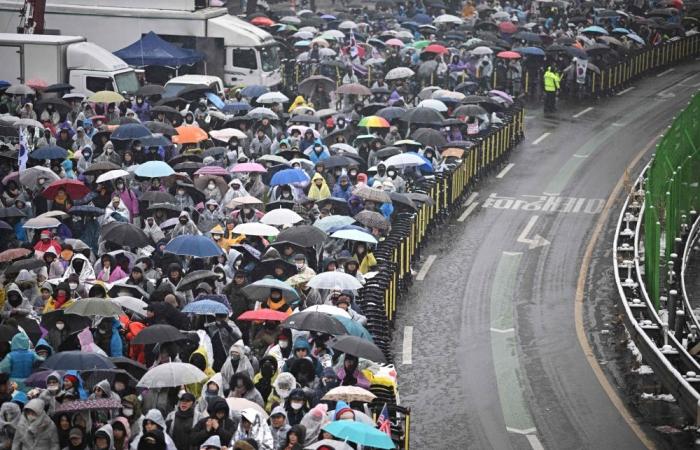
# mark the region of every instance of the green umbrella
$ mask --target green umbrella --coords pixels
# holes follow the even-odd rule
[[[427,40],[421,40],[413,43],[412,46],[417,49],[422,49],[428,46],[428,44],[429,46],[431,41]]]

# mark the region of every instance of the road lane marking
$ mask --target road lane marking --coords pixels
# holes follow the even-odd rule
[[[589,107],[572,116],[573,118],[577,118],[589,112],[594,109],[593,107]]]
[[[583,303],[585,299],[586,283],[588,271],[596,244],[608,220],[609,215],[623,188],[627,177],[623,175],[618,181],[610,195],[595,225],[590,239],[586,247],[582,261],[577,283],[575,298],[575,324],[576,334],[582,350],[598,381],[604,391],[624,420],[646,448],[656,448],[656,444],[648,437],[627,408],[626,404],[611,384],[597,359],[589,341],[583,322]],[[629,164],[625,173],[632,172],[639,162],[653,146],[659,137],[655,137],[639,152]]]
[[[407,365],[412,364],[412,352],[413,330],[413,326],[405,326],[404,329],[403,341],[402,364]]]
[[[683,84],[691,80],[700,74],[698,73],[695,74],[691,75],[680,82],[679,85],[685,85]]]
[[[520,429],[510,427],[506,427],[506,431],[516,434],[526,435],[537,432],[536,428]]]
[[[459,221],[457,222],[462,222],[466,220],[466,219],[474,210],[479,204],[478,202],[474,202],[469,205],[463,213],[457,220]]]
[[[533,115],[527,115],[523,117],[527,120],[535,119],[534,118],[536,117]]]
[[[469,206],[470,204],[474,202],[474,201],[478,196],[478,192],[474,192],[470,194],[465,203],[465,206]]]
[[[526,437],[529,443],[533,450],[544,450],[544,448],[537,436],[538,435],[532,434],[527,434]]]
[[[526,226],[518,237],[516,242],[527,244],[531,250],[541,246],[545,246],[550,244],[550,241],[549,241],[538,234],[536,234],[531,238],[527,237],[532,230],[539,217],[540,216],[532,216],[529,220]]]
[[[635,86],[631,86],[631,87],[625,89],[617,93],[616,95],[619,96],[626,94],[626,93],[631,91],[635,89],[636,88]]]
[[[426,260],[415,279],[418,281],[420,281],[424,280],[427,275],[430,268],[436,259],[438,257],[435,255],[429,255]]]
[[[510,333],[514,333],[514,328],[502,329],[491,327],[490,330],[492,332],[504,334]]]
[[[546,132],[544,133],[534,141],[533,140],[532,145],[536,145],[538,144],[545,139],[551,134],[550,132]]]
[[[592,199],[580,197],[567,197],[552,193],[544,192],[543,195],[533,195],[521,194],[518,196],[500,196],[496,193],[491,193],[482,204],[482,208],[504,209],[516,211],[539,212],[550,213],[548,212],[565,213],[580,213],[596,215],[601,212],[605,203],[604,199]]]
[[[496,178],[500,179],[504,177],[512,168],[515,164],[513,163],[508,163],[504,168],[504,169],[497,174]]]
[[[658,74],[657,73],[657,78],[661,77],[670,73],[676,70],[674,68],[670,68],[665,71]]]

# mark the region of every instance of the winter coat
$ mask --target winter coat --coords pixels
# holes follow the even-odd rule
[[[156,409],[150,409],[144,417],[144,421],[149,420],[157,424],[161,431],[165,432],[166,450],[177,450],[175,444],[169,434],[166,433],[166,424],[160,411]],[[132,450],[138,450],[138,446],[141,439],[143,435],[143,430],[140,430],[139,434],[134,439],[131,443],[130,448]]]
[[[166,431],[172,438],[178,450],[190,450],[190,439],[193,428],[195,424],[194,419],[194,407],[192,407],[187,411],[183,412],[177,406],[176,409],[169,414],[166,419]]]
[[[56,426],[44,410],[44,402],[38,399],[32,399],[25,405],[24,411],[30,410],[37,414],[37,418],[33,422],[29,422],[24,414],[20,418],[12,444],[12,450],[60,450],[59,439]]]
[[[276,406],[272,411],[270,415],[278,415],[280,414],[284,416],[285,420],[284,424],[279,428],[275,428],[270,425],[270,430],[273,437],[273,448],[276,449],[281,448],[286,439],[287,434],[291,427],[287,421],[287,417],[286,410],[281,406]]]
[[[0,363],[0,372],[6,373],[10,373],[10,379],[18,383],[22,390],[24,381],[33,371],[35,364],[43,360],[32,350],[30,350],[30,342],[28,336],[23,333],[18,333],[11,339],[11,350]]]
[[[248,439],[250,438],[255,440],[258,444],[258,450],[275,450],[274,445],[274,439],[269,426],[256,412],[255,414],[255,418],[248,433],[244,430],[242,420],[234,434],[233,441]]]
[[[198,449],[210,436],[218,435],[222,443],[230,443],[236,429],[236,425],[231,419],[229,415],[229,408],[224,398],[219,397],[215,397],[208,406],[207,410],[209,417],[205,417],[199,420],[192,430],[190,437],[190,445]],[[224,419],[219,422],[219,426],[216,430],[212,429],[208,432],[206,428],[206,423],[209,418],[214,417],[216,412],[224,409],[226,413]]]

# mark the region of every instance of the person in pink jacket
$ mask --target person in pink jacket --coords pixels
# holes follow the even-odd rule
[[[101,259],[102,264],[102,268],[98,274],[97,279],[107,283],[113,283],[117,281],[128,277],[128,275],[122,270],[120,266],[116,264],[113,256],[109,254],[104,254]]]

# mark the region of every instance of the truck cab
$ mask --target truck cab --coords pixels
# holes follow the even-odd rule
[[[205,85],[209,87],[220,96],[224,96],[224,86],[221,78],[215,76],[201,75],[183,75],[171,79],[164,85],[165,92],[163,93],[163,97],[175,97],[179,91],[186,87],[194,85]]]
[[[132,94],[138,90],[139,84],[134,70],[128,66],[125,62],[103,48],[88,42],[83,42],[70,45],[67,50],[68,82],[79,90],[88,94],[103,90]]]

